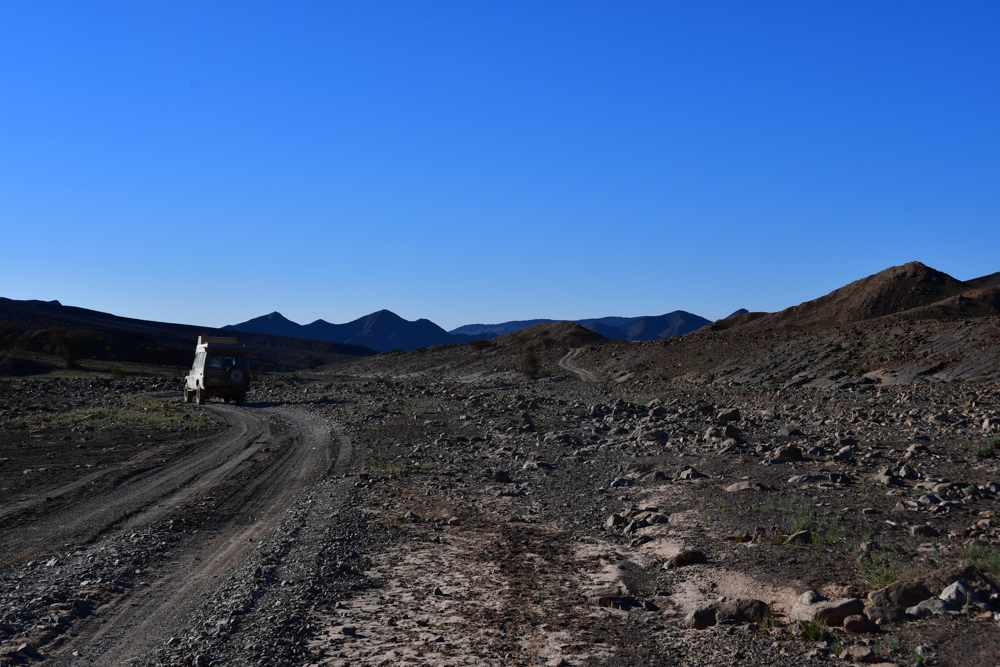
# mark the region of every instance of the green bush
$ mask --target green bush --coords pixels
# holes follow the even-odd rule
[[[978,449],[974,452],[974,455],[980,458],[992,458],[996,456],[997,450],[993,447],[989,446],[985,446]]]

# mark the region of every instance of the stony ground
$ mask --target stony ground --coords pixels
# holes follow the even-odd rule
[[[155,445],[164,460],[183,456],[192,442],[232,430],[225,415],[268,413],[278,434],[284,408],[331,426],[331,438],[353,445],[351,468],[305,487],[272,530],[261,536],[239,566],[226,571],[157,645],[128,664],[337,665],[420,664],[560,665],[832,663],[842,660],[903,664],[994,665],[1000,652],[996,579],[1000,576],[1000,477],[994,444],[1000,448],[1000,392],[995,384],[888,385],[871,382],[727,387],[652,380],[586,382],[564,369],[532,381],[511,371],[446,381],[431,373],[397,376],[360,367],[261,378],[247,406],[183,406],[173,398],[173,378],[0,379],[0,512],[5,536],[40,521],[49,512],[121,483],[115,466]],[[73,638],[116,608],[134,603],[199,540],[213,540],[215,504],[236,477],[145,526],[110,527],[84,541],[21,557],[28,545],[4,545],[0,587],[0,650],[8,664],[36,663],[60,654],[101,665],[101,645],[76,646]]]

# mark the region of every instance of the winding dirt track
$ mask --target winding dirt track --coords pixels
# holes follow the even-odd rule
[[[193,444],[181,458],[161,465],[137,470],[113,489],[52,514],[35,523],[0,534],[0,561],[8,563],[22,560],[70,541],[77,543],[120,532],[128,532],[159,521],[187,503],[212,494],[219,484],[238,472],[256,471],[248,482],[228,491],[218,514],[223,519],[209,531],[178,546],[171,560],[156,566],[148,586],[138,588],[118,604],[102,607],[97,613],[74,624],[74,633],[45,652],[57,664],[92,665],[118,665],[154,646],[161,646],[195,609],[202,594],[238,567],[259,539],[274,527],[296,498],[334,466],[343,467],[350,458],[350,445],[333,432],[332,426],[305,411],[291,407],[248,408],[214,405],[205,408],[218,414],[231,427],[218,436]],[[280,443],[280,456],[269,465],[254,465],[252,457]]]
[[[558,366],[577,375],[581,380],[591,382],[599,382],[598,376],[591,372],[571,364],[571,360],[575,358],[580,352],[580,348],[574,348],[569,350],[566,354],[557,361]]]

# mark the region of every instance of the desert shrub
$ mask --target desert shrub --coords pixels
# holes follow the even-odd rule
[[[477,351],[482,351],[494,347],[494,343],[489,340],[472,340],[467,344],[472,348]]]
[[[529,379],[535,379],[539,377],[540,373],[540,363],[533,350],[529,349],[522,354],[521,372]]]
[[[974,453],[974,455],[980,458],[993,458],[997,455],[997,451],[994,447],[988,446],[984,446],[977,449]]]
[[[72,332],[61,332],[56,337],[56,342],[58,349],[58,353],[64,360],[67,368],[74,368],[78,366],[79,359],[87,354],[94,341],[93,335],[87,332],[79,331]]]
[[[128,376],[125,370],[119,366],[116,365],[111,367],[110,372],[113,377],[118,378],[122,378]]]

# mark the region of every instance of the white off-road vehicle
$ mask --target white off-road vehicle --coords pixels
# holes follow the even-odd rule
[[[222,397],[228,404],[231,400],[239,404],[244,403],[250,382],[250,373],[248,364],[246,347],[237,343],[236,338],[199,336],[194,360],[191,370],[184,378],[183,402],[203,404],[211,397]]]

